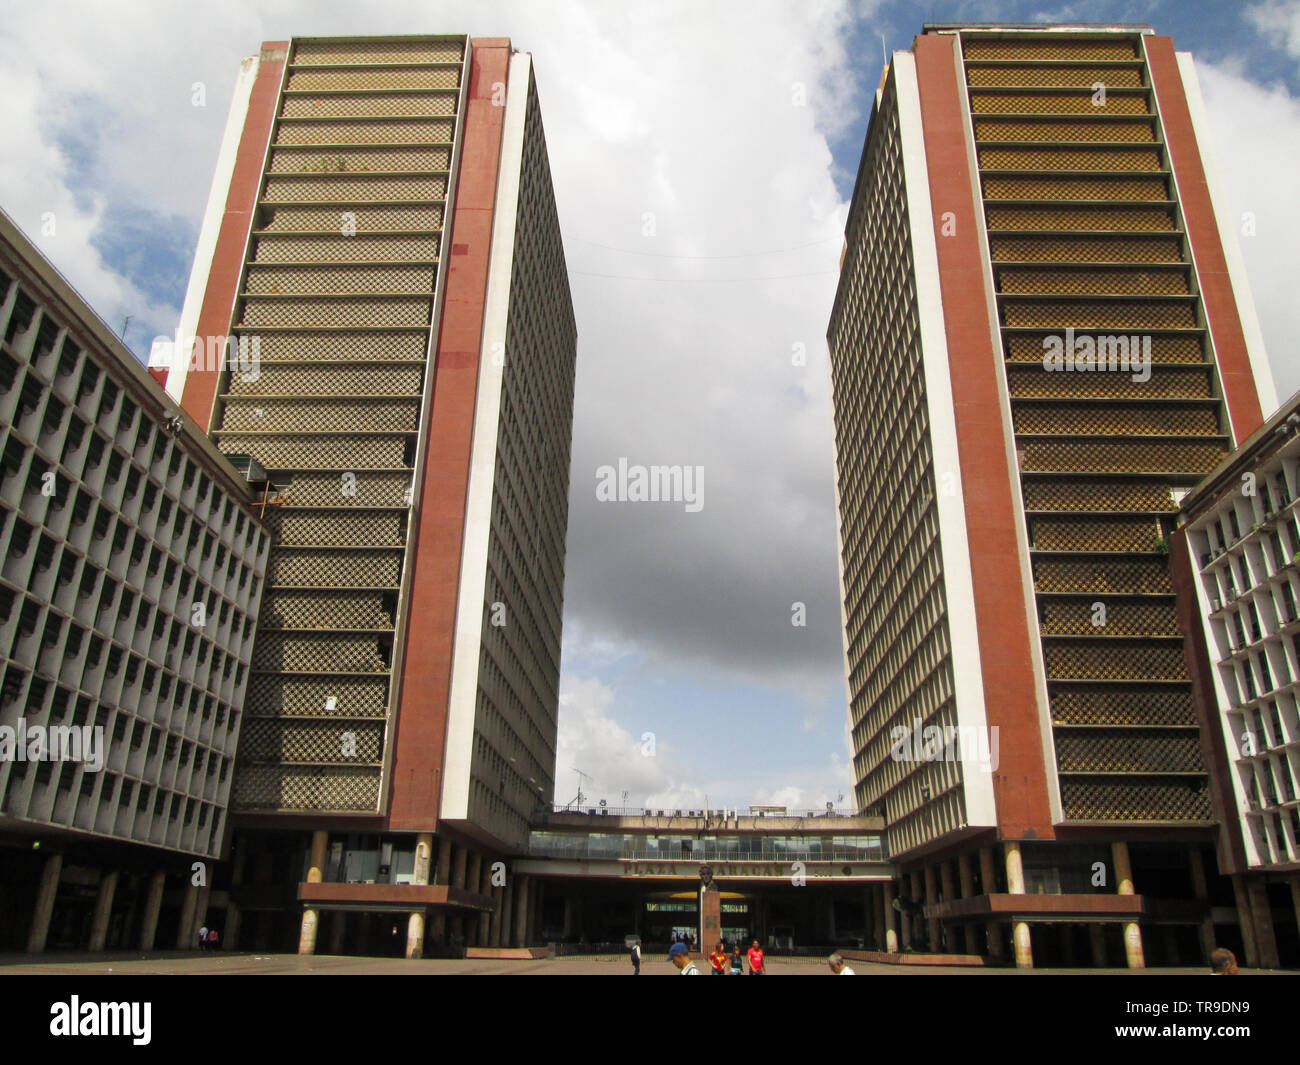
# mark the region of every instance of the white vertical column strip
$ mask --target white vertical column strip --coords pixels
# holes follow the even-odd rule
[[[933,211],[921,120],[921,110],[914,55],[903,51],[893,53],[904,172],[918,308],[918,315],[937,492],[935,502],[939,525],[940,542],[956,690],[954,695],[959,728],[972,727],[987,737],[988,723],[973,592],[973,579],[943,309]],[[968,745],[963,747],[962,779],[968,824],[975,827],[997,824],[992,775],[972,759]]]
[[[527,108],[531,78],[531,55],[516,52],[510,62],[489,262],[464,530],[455,625],[440,817],[449,821],[468,818],[481,647],[501,396],[504,376],[509,369],[510,353],[505,349]]]

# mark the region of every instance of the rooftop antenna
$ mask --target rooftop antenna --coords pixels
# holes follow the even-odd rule
[[[120,339],[124,340],[128,326],[133,317],[132,315],[124,315],[123,325],[120,334]]]
[[[587,797],[584,794],[582,788],[583,782],[591,777],[576,767],[572,767],[573,771],[579,776],[579,783],[577,796],[566,805],[566,809],[570,807],[579,808]]]
[[[882,50],[882,64],[886,66],[888,65],[888,56],[885,36],[883,32],[880,35]]]

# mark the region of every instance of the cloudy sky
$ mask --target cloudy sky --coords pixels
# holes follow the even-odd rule
[[[884,49],[907,48],[924,21],[1067,20],[1147,22],[1196,55],[1231,212],[1255,214],[1256,234],[1241,241],[1281,397],[1300,389],[1300,364],[1289,341],[1300,328],[1294,199],[1300,170],[1300,1],[1252,3],[904,3],[838,0],[695,2],[420,0],[229,2],[211,5],[0,0],[0,202],[106,320],[144,357],[152,337],[174,330],[239,60],[264,41],[311,35],[457,32],[506,37],[534,56],[579,329],[557,801],[573,798],[583,771],[585,795],[617,805],[736,805],[773,801],[805,809],[851,797],[838,596],[828,372],[824,338],[850,190]],[[619,462],[704,467],[704,506],[603,503],[596,498],[597,468]]]

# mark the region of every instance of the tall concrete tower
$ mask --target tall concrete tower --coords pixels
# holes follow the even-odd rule
[[[894,53],[876,96],[846,232],[846,250],[828,334],[833,375],[848,692],[858,803],[885,816],[889,853],[901,868],[902,924],[888,934],[942,950],[1052,963],[1190,962],[1213,936],[1205,860],[1213,861],[1214,817],[1169,572],[1168,541],[1181,498],[1277,405],[1231,219],[1224,215],[1205,143],[1205,119],[1191,58],[1145,26],[928,25],[909,50]]]
[[[231,912],[251,944],[314,949],[317,922],[328,913],[333,947],[384,950],[369,929],[401,915],[408,954],[422,952],[426,914],[437,938],[486,943],[503,900],[489,872],[524,843],[529,815],[552,799],[576,332],[531,57],[502,40],[437,37],[299,39],[265,44],[241,71],[166,386],[227,454],[265,469],[264,516],[273,538],[235,779]]]

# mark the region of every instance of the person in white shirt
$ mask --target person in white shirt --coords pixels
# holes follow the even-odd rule
[[[838,953],[834,953],[827,959],[833,975],[856,975],[853,969],[848,966],[842,956]]]
[[[668,960],[674,964],[679,970],[679,975],[701,975],[691,959],[689,952],[683,943],[675,943],[669,951]]]

